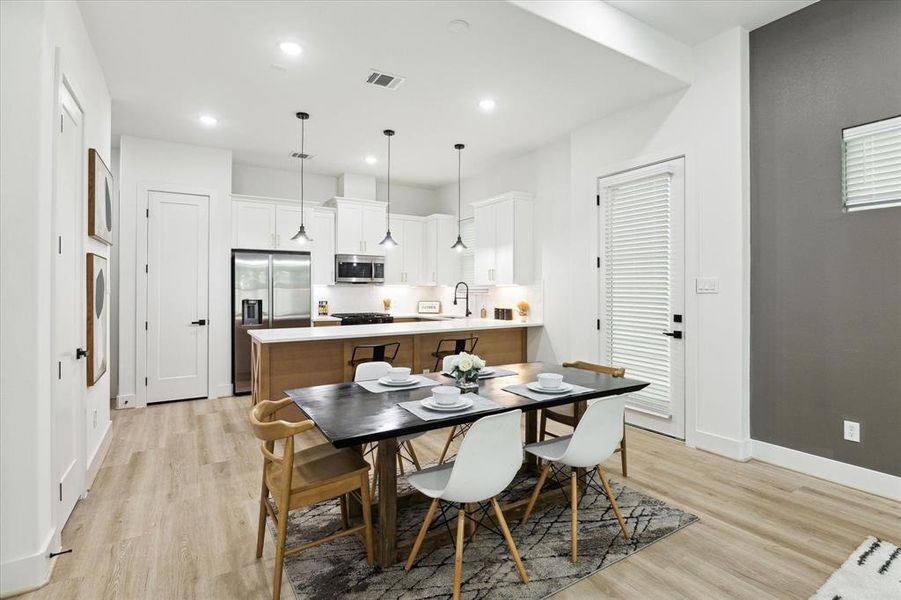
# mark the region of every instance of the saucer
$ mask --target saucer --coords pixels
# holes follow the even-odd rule
[[[552,389],[544,388],[537,382],[531,382],[526,384],[526,387],[531,390],[536,392],[550,394],[556,394],[565,393],[573,390],[573,385],[565,382],[561,383],[560,387]]]
[[[435,402],[434,396],[420,400],[421,404],[426,408],[432,410],[444,412],[450,412],[467,409],[473,405],[473,400],[467,398],[463,398],[457,403],[453,405],[440,405]]]
[[[381,378],[379,378],[378,382],[383,385],[393,387],[407,387],[418,383],[420,381],[415,377],[411,377],[404,381],[396,381],[392,380],[387,376]]]

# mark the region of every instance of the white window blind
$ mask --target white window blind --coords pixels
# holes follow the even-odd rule
[[[475,256],[474,252],[475,246],[475,235],[474,218],[469,218],[461,221],[460,228],[460,233],[463,241],[467,248],[461,252],[461,280],[467,283],[471,288],[474,287],[475,273],[474,260]]]
[[[628,395],[627,405],[665,416],[671,416],[671,359],[669,338],[661,334],[670,329],[671,307],[671,189],[672,173],[664,172],[607,188],[604,211],[605,253],[604,284],[606,353],[609,364],[626,367],[628,376],[651,383],[645,390]]]
[[[901,206],[901,116],[855,127],[844,129],[842,133],[842,191],[844,208],[848,211],[853,211],[887,207]]]

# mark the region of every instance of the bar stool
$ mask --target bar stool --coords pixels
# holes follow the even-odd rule
[[[478,341],[478,336],[469,336],[471,337],[457,339],[453,338],[441,339],[436,350],[430,354],[437,359],[433,369],[437,371],[445,357],[457,355],[464,352],[469,353],[473,353]]]
[[[574,408],[572,404],[541,410],[539,441],[543,441],[547,436],[558,437],[545,429],[548,420],[574,427]],[[577,368],[610,375],[614,377],[625,377],[625,368],[599,365],[581,361],[574,362],[563,362],[563,367]],[[623,435],[619,446],[615,451],[621,453],[621,461],[622,473],[624,477],[628,477],[627,468],[626,439],[625,428],[623,428]]]
[[[354,368],[361,364],[369,362],[385,362],[393,364],[399,350],[400,342],[390,342],[383,344],[376,344],[358,345],[354,347],[351,359],[348,364]]]

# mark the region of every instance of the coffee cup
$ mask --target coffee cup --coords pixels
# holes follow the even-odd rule
[[[537,377],[539,385],[544,389],[552,390],[560,388],[563,380],[563,376],[555,373],[540,373]]]
[[[435,400],[436,404],[443,406],[448,406],[457,404],[459,402],[460,392],[459,388],[451,386],[437,386],[432,389],[432,393]]]
[[[411,369],[406,367],[396,367],[388,369],[388,376],[391,381],[398,382],[404,382],[409,380],[411,372]]]

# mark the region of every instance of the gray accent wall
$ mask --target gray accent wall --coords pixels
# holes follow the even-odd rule
[[[901,475],[901,207],[844,214],[841,208],[841,129],[901,114],[901,1],[838,1],[824,0],[750,33],[751,220],[751,438],[886,473]],[[843,440],[843,419],[861,422],[862,443]]]

